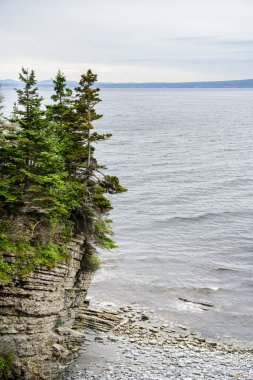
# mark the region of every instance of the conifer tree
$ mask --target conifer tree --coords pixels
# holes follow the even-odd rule
[[[19,77],[25,86],[21,89],[17,89],[18,101],[14,108],[11,124],[5,126],[3,142],[0,147],[0,207],[1,211],[0,220],[0,281],[8,279],[8,273],[16,272],[25,274],[40,265],[52,265],[66,257],[66,252],[64,244],[69,233],[68,219],[70,211],[77,203],[73,195],[73,191],[67,179],[68,175],[65,169],[65,162],[60,150],[59,136],[47,121],[41,107],[42,98],[38,94],[34,72],[23,69]],[[9,264],[3,261],[2,254],[9,251],[17,254],[14,264]]]
[[[91,129],[93,129],[92,122],[102,117],[95,112],[95,106],[100,100],[98,95],[99,91],[98,89],[92,87],[97,77],[89,69],[86,74],[82,75],[78,86],[75,90],[74,100],[72,101],[72,105],[69,109],[66,116],[68,127],[68,133],[69,139],[68,144],[68,150],[66,153],[66,159],[69,171],[74,175],[79,177],[86,176],[87,172],[91,165],[92,158],[91,157],[92,153],[91,142]]]
[[[0,150],[4,140],[3,132],[4,134],[4,122],[2,116],[3,118],[2,108],[3,110],[3,103],[4,99],[1,93],[0,91]]]
[[[18,126],[14,123],[8,123],[6,119],[3,119],[2,114],[0,114],[0,215],[4,215],[8,210],[12,208],[15,203],[19,200],[21,194],[20,187],[20,163],[22,160],[17,153],[17,132]],[[3,97],[1,95],[0,104],[0,108],[2,108]]]
[[[54,87],[54,93],[51,97],[53,104],[47,106],[47,115],[48,119],[55,122],[59,124],[59,125],[61,129],[63,124],[64,118],[64,116],[68,109],[70,104],[71,94],[72,96],[72,90],[66,87],[66,78],[64,74],[59,70],[54,80],[53,79]]]
[[[0,91],[0,121],[2,117],[3,102],[4,99],[2,94],[1,93]]]
[[[1,153],[2,150],[4,145],[5,140],[4,135],[4,124],[2,118],[2,113],[1,111],[3,107],[3,97],[1,93],[0,94],[0,153]],[[2,155],[0,154],[0,173],[2,172],[2,167],[4,163],[2,161]],[[1,200],[0,202],[0,211],[1,209]],[[1,190],[1,184],[0,186],[0,192]]]
[[[93,123],[103,116],[96,113],[95,107],[101,100],[99,97],[99,89],[94,87],[97,77],[90,69],[87,73],[82,75],[78,86],[75,90],[75,98],[70,113],[69,123],[70,127],[69,135],[69,152],[66,157],[70,174],[81,184],[84,191],[80,198],[81,199],[80,206],[77,210],[77,214],[82,216],[83,222],[87,237],[87,244],[92,248],[88,241],[94,241],[96,244],[108,248],[114,248],[114,243],[110,237],[112,233],[108,217],[108,213],[112,208],[110,201],[106,198],[105,193],[119,193],[126,190],[120,186],[118,177],[107,176],[101,171],[104,167],[99,164],[94,156],[94,143],[99,141],[108,139],[112,134],[100,134],[95,131]]]
[[[3,138],[2,133],[3,135],[3,121],[2,117],[3,115],[2,111],[3,107],[3,101],[4,99],[0,91],[0,145],[1,147],[1,142]]]
[[[53,104],[46,106],[46,111],[42,111],[42,99],[39,95],[34,72],[22,68],[20,79],[23,83],[23,87],[17,90],[18,100],[9,123],[0,123],[0,279],[6,280],[11,273],[25,274],[42,264],[51,266],[66,258],[65,244],[72,234],[81,233],[86,241],[84,245],[87,261],[90,268],[94,265],[93,255],[97,246],[112,248],[116,246],[111,238],[112,231],[108,214],[112,206],[106,195],[125,191],[117,177],[105,175],[102,171],[106,168],[98,163],[94,155],[94,143],[109,138],[111,134],[98,134],[94,128],[94,122],[102,116],[96,113],[95,106],[100,102],[99,89],[95,88],[96,76],[89,70],[83,75],[73,97],[71,90],[66,88],[66,80],[64,74],[58,72],[54,82]],[[2,257],[3,253],[9,251],[17,254],[16,261],[13,265],[4,261]]]
[[[59,137],[47,122],[45,116],[45,112],[41,110],[41,106],[42,98],[38,95],[38,90],[35,86],[36,82],[35,76],[33,71],[29,72],[23,68],[19,78],[24,84],[24,88],[17,90],[18,96],[18,103],[15,108],[13,121],[19,125],[20,129],[17,134],[18,142],[18,150],[20,157],[25,159],[21,163],[20,172],[23,177],[23,184],[21,204],[22,212],[38,217],[45,216],[48,220],[59,219],[64,215],[67,214],[69,205],[63,203],[66,202],[67,183],[65,181],[67,174],[63,157],[61,156],[60,149]]]

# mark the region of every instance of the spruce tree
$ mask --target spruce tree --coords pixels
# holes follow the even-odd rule
[[[102,116],[96,113],[95,106],[100,102],[99,89],[95,88],[96,76],[90,70],[82,76],[74,95],[66,87],[66,80],[64,74],[58,72],[54,82],[53,104],[46,106],[46,111],[42,111],[42,99],[39,95],[34,72],[23,68],[19,77],[24,86],[17,90],[18,100],[9,123],[0,123],[0,280],[6,281],[13,273],[24,275],[41,265],[52,266],[66,258],[65,244],[75,233],[81,233],[85,241],[84,245],[87,268],[92,269],[97,262],[94,252],[97,246],[112,248],[116,246],[111,238],[112,231],[108,214],[112,206],[106,195],[125,191],[116,177],[103,174],[104,166],[99,164],[94,155],[94,143],[109,138],[111,134],[98,134],[94,128],[94,122]],[[2,255],[7,252],[16,253],[16,260],[13,264],[5,261]]]
[[[54,93],[51,97],[53,104],[47,106],[47,117],[50,121],[54,121],[58,124],[60,128],[62,128],[64,120],[64,116],[66,113],[69,107],[71,99],[72,91],[72,90],[66,87],[66,78],[64,74],[59,70],[54,80],[53,79],[54,87]]]
[[[2,94],[1,93],[0,91],[0,150],[4,140],[4,134],[3,136],[4,130],[4,125],[2,109],[3,109],[3,103],[4,99]]]
[[[18,102],[16,108],[15,106],[13,121],[19,125],[19,129],[17,133],[18,144],[17,149],[20,160],[20,174],[23,180],[20,184],[22,188],[22,196],[20,202],[21,212],[38,219],[42,224],[42,220],[52,226],[52,222],[59,220],[65,215],[68,215],[68,211],[71,206],[68,202],[68,183],[66,182],[67,174],[65,167],[65,163],[60,151],[60,138],[45,117],[45,113],[41,108],[42,98],[39,96],[34,73],[23,68],[19,78],[24,84],[24,88],[17,90],[18,96]]]
[[[80,206],[76,211],[80,219],[83,219],[83,225],[87,238],[87,243],[91,249],[94,249],[89,242],[92,241],[96,244],[107,248],[114,248],[114,243],[110,237],[112,233],[108,216],[109,211],[113,208],[110,202],[106,197],[104,193],[119,193],[126,190],[120,186],[118,177],[108,176],[104,175],[102,171],[104,167],[98,163],[94,155],[94,143],[99,141],[108,139],[112,134],[100,134],[95,131],[93,122],[102,117],[102,115],[96,113],[95,107],[101,100],[99,96],[99,89],[94,86],[98,77],[89,70],[82,75],[78,86],[75,90],[75,96],[69,119],[70,130],[68,135],[70,143],[69,144],[70,149],[66,157],[70,174],[83,186],[84,193],[80,195]]]
[[[19,200],[22,192],[20,187],[20,183],[22,182],[20,170],[20,165],[23,159],[18,155],[17,150],[18,143],[17,140],[17,132],[19,128],[17,124],[13,123],[9,123],[6,119],[3,118],[1,113],[0,118],[0,215],[4,215],[12,210]],[[0,102],[0,108],[2,108],[3,97],[1,97]]]
[[[93,155],[94,149],[92,143],[100,140],[104,140],[111,136],[111,134],[99,134],[92,130],[94,130],[93,122],[103,116],[98,114],[95,112],[95,107],[101,100],[99,97],[99,89],[94,87],[95,82],[98,77],[89,70],[88,69],[87,73],[82,75],[78,87],[75,88],[75,93],[73,102],[66,115],[68,126],[69,146],[66,155],[66,159],[68,164],[68,168],[71,173],[76,176],[82,178],[83,176],[87,177],[88,173],[96,168],[96,161]]]
[[[4,99],[2,94],[1,93],[0,91],[0,121],[2,118],[2,113],[3,105],[3,101]]]
[[[3,97],[0,91],[0,148],[1,146],[1,141],[3,141],[3,121],[2,116],[3,116],[2,112],[3,106]]]

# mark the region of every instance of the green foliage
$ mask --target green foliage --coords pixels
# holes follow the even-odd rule
[[[50,268],[69,257],[65,247],[74,233],[82,233],[86,241],[87,264],[90,269],[98,267],[98,259],[95,253],[96,246],[111,249],[117,247],[111,238],[113,234],[108,216],[112,206],[106,194],[122,193],[127,190],[121,186],[117,177],[106,175],[101,171],[105,168],[98,163],[94,155],[94,143],[110,138],[111,134],[100,134],[94,130],[93,122],[103,116],[96,113],[95,106],[100,102],[99,89],[94,86],[97,78],[90,70],[82,75],[78,86],[73,93],[66,86],[66,79],[63,73],[58,72],[54,81],[53,103],[46,106],[46,110],[42,110],[42,98],[38,93],[34,71],[22,68],[20,78],[24,86],[17,90],[18,100],[14,107],[12,116],[7,124],[0,120],[0,281],[5,282],[16,276],[24,276],[38,267],[43,265]]]
[[[3,106],[3,97],[1,93],[0,94],[0,119],[2,116],[2,111],[1,113]]]
[[[48,243],[43,245],[39,242],[34,242],[27,240],[21,239],[14,242],[8,235],[2,233],[0,236],[0,280],[3,282],[7,282],[15,275],[19,275],[24,276],[40,266],[44,266],[48,268],[53,268],[57,263],[69,260],[69,253],[65,246],[62,246],[58,244]],[[8,262],[2,256],[8,252],[15,260]]]
[[[95,253],[94,252],[86,255],[85,265],[84,265],[86,270],[91,271],[95,271],[99,268],[100,264],[100,260],[99,256]]]
[[[10,353],[0,353],[0,379],[5,380],[7,380],[11,378],[11,368],[13,364],[14,360],[14,356]]]
[[[64,74],[58,71],[56,77],[53,81],[54,85],[54,93],[51,97],[53,104],[46,106],[47,110],[47,118],[49,122],[54,121],[59,124],[61,129],[63,125],[65,115],[67,112],[71,101],[72,91],[71,89],[66,88],[66,79]],[[60,132],[58,128],[59,133]]]

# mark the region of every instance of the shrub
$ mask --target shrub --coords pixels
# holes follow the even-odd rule
[[[84,268],[87,270],[92,271],[92,272],[97,270],[99,267],[101,262],[99,256],[94,252],[92,253],[87,253],[85,257],[85,261]]]
[[[4,353],[0,353],[0,379],[5,380],[7,380],[11,378],[11,368],[13,364],[14,360],[14,358],[13,354],[9,353],[5,354]]]

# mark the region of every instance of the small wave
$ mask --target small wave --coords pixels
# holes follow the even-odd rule
[[[212,287],[207,288],[215,291],[216,291],[220,289],[220,287],[210,286]]]
[[[238,151],[238,148],[224,148],[224,151],[229,151],[227,152],[234,151]]]
[[[204,294],[208,294],[212,292],[216,292],[222,290],[224,290],[220,287],[214,286],[211,286],[207,287],[202,287],[204,288],[197,287],[189,288],[189,290],[193,290],[194,292]]]
[[[201,287],[195,287],[191,286],[187,287],[186,286],[178,287],[169,287],[164,284],[160,284],[155,281],[155,280],[149,283],[147,283],[144,279],[140,281],[135,281],[128,285],[129,286],[134,285],[132,286],[141,285],[143,289],[147,289],[151,293],[159,293],[161,294],[170,292],[176,294],[193,294],[204,295],[208,295],[212,293],[224,290],[223,288],[217,286]]]
[[[197,222],[204,220],[207,220],[219,218],[236,217],[244,215],[245,215],[249,214],[247,213],[243,211],[223,211],[225,212],[220,212],[214,213],[210,212],[204,213],[198,215],[186,216],[176,216],[170,217],[165,220],[162,220],[158,222],[161,223],[166,223],[175,221],[182,222],[190,222],[188,221]],[[251,217],[253,213],[250,213]]]
[[[177,301],[175,301],[174,304],[171,305],[174,309],[181,312],[194,313],[203,313],[204,311],[201,305],[196,304],[188,302],[187,303],[179,300]]]
[[[219,268],[215,268],[215,270],[219,271],[223,271],[221,272],[226,271],[234,271],[234,269],[225,267],[217,267]]]

